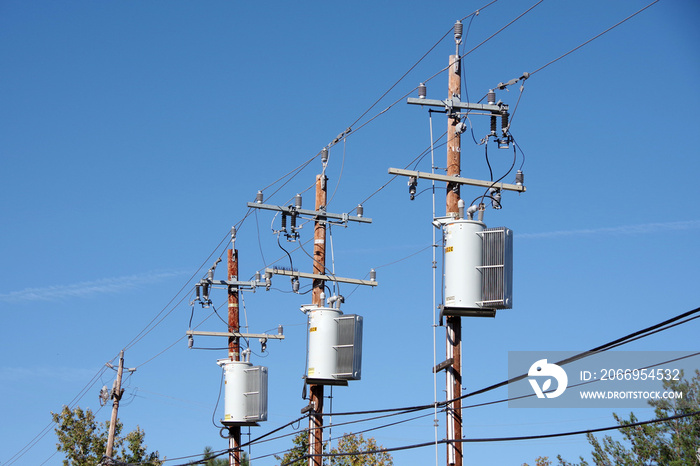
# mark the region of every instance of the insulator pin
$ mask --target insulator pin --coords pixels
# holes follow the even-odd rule
[[[263,195],[262,191],[259,190],[256,195],[256,203],[261,204],[263,203]]]
[[[376,271],[375,269],[371,269],[370,272],[370,281],[376,282]]]
[[[323,148],[321,152],[321,159],[323,164],[325,165],[328,161],[329,155],[328,150],[327,148]]]
[[[357,208],[356,209],[357,215],[358,217],[362,217],[364,212],[363,213],[363,208],[362,204],[358,204]]]
[[[300,209],[302,206],[302,196],[299,194],[298,193],[295,197],[295,207],[296,209]]]
[[[520,170],[518,170],[516,174],[516,179],[515,177],[516,183],[514,183],[518,186],[523,186],[524,182],[524,173]]]

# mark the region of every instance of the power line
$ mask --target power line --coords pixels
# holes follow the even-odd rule
[[[225,236],[198,268],[187,280],[179,290],[173,297],[149,323],[128,343],[123,347],[126,350],[131,348],[149,333],[166,317],[175,309],[184,298],[184,297],[161,319],[156,323],[154,323],[189,285],[190,283],[206,265],[222,244],[228,240],[230,234],[228,230]]]
[[[348,127],[352,127],[360,121],[370,111],[414,69],[420,63],[453,31],[451,27],[438,41],[431,46],[429,50],[422,55],[396,82],[392,85],[366,110]],[[461,21],[469,17],[473,17],[479,14],[480,11],[485,9],[497,1],[498,0],[493,0],[470,14],[463,17],[460,21]],[[391,106],[382,112],[380,114],[385,112],[395,104],[392,104]],[[414,87],[409,93],[415,91]],[[353,131],[357,133],[358,128]],[[377,116],[372,118],[371,122]],[[365,126],[368,122],[361,126]],[[405,96],[400,99],[401,101]]]
[[[609,342],[556,363],[558,365],[562,365],[599,353],[654,334],[667,329],[675,327],[675,325],[668,325],[700,312],[700,308],[695,309],[679,315],[660,323],[646,328]],[[472,392],[461,396],[460,399],[471,397],[496,389],[526,378],[528,374],[523,374]]]
[[[675,415],[664,418],[655,419],[622,425],[613,426],[575,431],[546,434],[523,436],[483,438],[442,439],[436,442],[434,441],[388,448],[384,448],[359,452],[328,453],[317,455],[305,455],[301,458],[294,460],[297,461],[307,459],[312,456],[331,457],[356,456],[368,455],[428,447],[437,444],[444,444],[453,442],[466,443],[486,443],[544,439],[596,433],[629,428],[675,420],[700,415],[700,411],[695,412]],[[279,466],[288,466],[293,463],[286,463]]]
[[[660,0],[655,0],[649,4],[612,26],[595,36],[569,51],[555,59],[547,63],[534,71],[529,73],[530,76],[538,72],[559,60],[565,57],[579,49],[615,28],[657,3]]]
[[[5,465],[8,466],[15,463],[17,461],[47,435],[55,423],[53,420],[45,427],[31,440],[14,455],[8,459]],[[71,410],[75,405],[97,382],[106,370],[106,366],[102,366],[92,378],[67,405]],[[115,356],[110,362],[115,360]]]
[[[458,61],[470,54],[487,42],[517,21],[545,0],[540,0],[525,11],[487,38],[467,52],[459,56],[456,61]],[[454,63],[450,63],[448,66],[443,68],[439,71],[422,82],[424,83],[428,82],[450,68]]]

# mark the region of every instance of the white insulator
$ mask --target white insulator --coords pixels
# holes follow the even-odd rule
[[[424,99],[425,99],[427,94],[427,90],[425,85],[424,83],[420,83],[418,87],[418,92],[419,98]]]
[[[457,43],[460,43],[462,39],[463,28],[463,24],[459,20],[455,23],[454,28],[454,33],[455,41],[457,41]]]

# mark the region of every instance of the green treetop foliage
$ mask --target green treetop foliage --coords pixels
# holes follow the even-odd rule
[[[66,459],[62,461],[64,466],[97,466],[104,458],[108,439],[109,421],[100,424],[95,419],[95,415],[89,408],[85,411],[78,407],[71,410],[65,405],[60,413],[51,413],[56,426],[55,431],[58,439],[57,450],[65,453]],[[121,422],[117,421],[115,428],[115,435],[112,462],[121,463],[140,464],[158,466],[162,464],[158,452],[147,453],[147,447],[144,443],[145,432],[138,427],[124,437],[120,436],[123,427]]]
[[[332,466],[393,466],[393,460],[390,454],[386,452],[379,453],[336,456],[332,456],[323,464],[328,464]],[[382,450],[381,446],[377,444],[375,439],[371,437],[366,439],[360,434],[344,434],[338,441],[337,447],[330,449],[330,454],[339,454]],[[302,431],[293,438],[294,447],[287,452],[283,457],[276,456],[281,465],[296,466],[306,466],[309,460],[304,456],[307,454],[309,445],[308,438],[308,431]]]
[[[330,465],[335,466],[393,466],[393,461],[392,456],[386,452],[380,452],[371,454],[340,456],[330,458]],[[338,440],[337,447],[330,450],[330,454],[361,452],[381,450],[382,446],[377,444],[375,439],[371,437],[365,439],[362,434],[345,434]]]
[[[281,465],[296,466],[304,466],[308,464],[308,459],[304,458],[309,448],[309,438],[308,431],[305,430],[296,435],[293,439],[294,446],[282,457],[275,455],[275,458],[279,461]],[[325,444],[324,449],[325,451]]]
[[[619,429],[629,446],[606,435],[600,440],[591,434],[586,435],[593,448],[592,453],[594,464],[599,466],[696,466],[700,463],[700,414],[663,422]],[[681,371],[680,380],[663,381],[664,391],[683,392],[682,398],[650,400],[649,404],[655,408],[655,418],[659,419],[700,412],[700,371],[696,370],[695,375],[691,380],[684,379]],[[626,420],[613,412],[614,417],[620,426],[627,426],[640,421],[632,412]],[[558,456],[559,466],[590,466],[582,457],[579,463],[571,463]]]
[[[214,456],[212,446],[206,446],[204,450],[204,455],[203,460],[205,461],[204,466],[229,466],[228,453],[224,455],[216,457]],[[249,460],[246,453],[242,451],[241,462],[241,466],[249,466]]]

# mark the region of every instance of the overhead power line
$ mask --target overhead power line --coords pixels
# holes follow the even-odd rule
[[[700,313],[700,307],[689,311],[662,322],[643,329],[576,355],[556,363],[558,365],[562,365],[579,360],[591,355],[606,351],[654,334],[675,327],[674,323],[698,313]],[[527,374],[522,375],[508,379],[481,389],[471,392],[460,397],[460,399],[468,398],[474,396],[499,388],[526,378]]]
[[[317,455],[305,455],[291,463],[285,463],[279,466],[288,466],[298,461],[302,461],[312,456],[331,457],[356,456],[369,455],[414,449],[434,446],[436,443],[443,444],[454,442],[465,443],[484,443],[516,441],[545,439],[596,433],[617,430],[670,421],[700,415],[700,411],[690,413],[680,414],[668,417],[621,425],[567,432],[560,432],[548,434],[506,437],[482,438],[466,438],[450,440],[446,439],[441,440],[401,446],[357,452],[329,453]]]
[[[660,0],[655,0],[649,4],[612,26],[576,47],[555,59],[547,63],[534,71],[529,73],[531,76],[559,60],[565,57],[579,49],[627,21],[650,7],[658,2]]]

